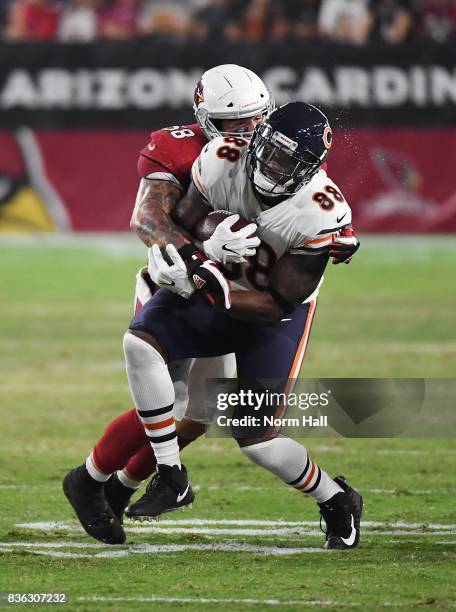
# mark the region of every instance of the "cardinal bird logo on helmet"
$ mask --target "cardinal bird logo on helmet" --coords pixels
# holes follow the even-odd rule
[[[201,80],[200,80],[197,85],[194,92],[194,103],[197,108],[203,101],[204,103],[203,84]]]

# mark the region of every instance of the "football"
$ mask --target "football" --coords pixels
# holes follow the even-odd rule
[[[196,238],[202,242],[210,238],[218,225],[228,217],[235,213],[222,210],[217,210],[211,212],[205,217],[198,222],[194,229],[193,233]],[[237,231],[248,225],[250,222],[240,217],[232,227],[232,231]],[[256,235],[254,231],[251,235],[252,236]]]

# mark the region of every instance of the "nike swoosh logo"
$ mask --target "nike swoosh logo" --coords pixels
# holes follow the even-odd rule
[[[183,500],[187,493],[189,489],[189,484],[188,484],[185,490],[182,494],[178,494],[177,497],[177,503],[181,502]]]
[[[175,286],[175,282],[173,281],[168,282],[162,281],[161,280],[160,286],[162,285]]]
[[[223,245],[222,246],[222,250],[224,250],[232,253],[237,255],[238,253],[235,251],[231,249],[227,248],[226,244],[225,244]]]
[[[148,149],[151,151],[152,151],[156,148],[156,144],[155,143],[152,147],[149,143],[148,145]]]
[[[347,213],[345,213],[345,214],[340,217],[341,218],[337,217],[336,216],[337,223],[339,223],[343,220]]]
[[[341,539],[347,546],[351,546],[355,542],[356,534],[356,530],[354,527],[354,519],[352,514],[351,516],[351,533],[349,537],[345,538],[341,537]]]

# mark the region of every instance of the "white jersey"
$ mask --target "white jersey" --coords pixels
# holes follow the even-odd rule
[[[260,289],[267,286],[267,278],[274,263],[285,253],[298,254],[317,254],[328,250],[330,244],[341,229],[351,222],[351,210],[338,188],[322,169],[305,185],[295,194],[275,206],[263,209],[256,197],[246,171],[247,142],[238,139],[221,137],[213,140],[206,145],[192,167],[192,178],[195,186],[208,204],[214,210],[224,210],[237,213],[246,220],[255,222],[258,227],[257,234],[262,242],[255,257],[251,257],[239,271],[239,263],[232,268],[238,267],[237,277],[231,277],[241,289]],[[315,298],[315,293],[306,300]]]

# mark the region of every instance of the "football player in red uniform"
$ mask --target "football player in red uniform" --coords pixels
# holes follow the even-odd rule
[[[171,242],[177,249],[191,241],[172,219],[170,214],[186,192],[191,180],[191,166],[208,140],[221,135],[250,137],[254,128],[274,107],[270,95],[262,80],[250,70],[236,65],[223,65],[211,69],[204,73],[196,88],[194,96],[194,109],[197,123],[183,126],[174,126],[152,132],[148,143],[141,151],[138,162],[138,169],[141,179],[130,226],[148,247],[155,243],[164,246]],[[125,533],[122,526],[123,513],[131,496],[144,480],[155,471],[156,461],[150,442],[162,439],[162,453],[166,454],[166,447],[176,442],[176,433],[163,430],[157,433],[151,423],[149,438],[134,408],[118,416],[110,423],[84,464],[70,471],[64,479],[63,489],[88,535],[107,543],[116,544],[125,542]],[[201,393],[204,378],[223,378],[233,376],[235,368],[233,355],[209,359],[187,360],[173,364],[172,374],[176,399],[174,409],[179,447],[183,448],[206,430],[198,416],[198,411],[204,403]],[[154,287],[144,270],[137,274],[135,312],[139,311],[144,303],[151,297]],[[187,222],[191,225],[192,209],[184,212]]]
[[[126,515],[135,519],[154,518],[185,505],[194,498],[186,471],[181,465],[178,444],[172,439],[174,390],[167,364],[190,357],[208,357],[236,353],[238,395],[232,416],[226,422],[245,457],[277,476],[282,481],[314,499],[326,524],[325,549],[349,549],[358,546],[363,499],[342,477],[333,478],[310,458],[306,448],[274,427],[286,413],[288,395],[299,377],[325,267],[334,250],[338,261],[349,261],[360,245],[351,226],[352,210],[338,187],[321,167],[332,145],[332,133],[326,114],[308,103],[292,102],[278,108],[256,127],[250,143],[240,137],[218,137],[206,145],[191,169],[193,182],[184,201],[191,208],[206,207],[205,224],[210,210],[221,219],[215,228],[207,232],[201,247],[185,243],[178,251],[173,244],[165,247],[172,263],[166,262],[158,244],[149,249],[149,275],[160,288],[134,317],[124,337],[126,368],[132,397],[157,457],[157,473],[142,498],[128,507]],[[225,224],[241,216],[244,227],[231,233]],[[237,270],[224,271],[216,263],[236,262]],[[265,391],[275,396],[272,402],[257,402]],[[257,242],[247,243],[254,229]]]

